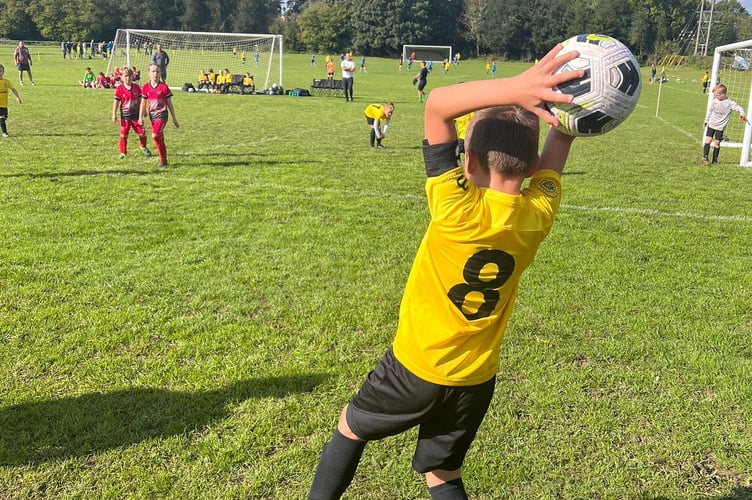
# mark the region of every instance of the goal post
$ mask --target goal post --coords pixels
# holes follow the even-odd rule
[[[243,75],[247,73],[253,76],[256,89],[262,90],[270,88],[274,83],[283,88],[283,50],[282,35],[145,30],[137,29],[117,29],[112,51],[108,56],[107,72],[111,75],[115,67],[137,67],[141,73],[141,84],[148,80],[147,69],[151,61],[155,47],[158,43],[169,56],[169,64],[167,68],[167,82],[171,89],[178,89],[189,82],[196,86],[199,73],[203,70],[207,72],[212,68],[217,75],[223,68],[235,75]]]
[[[713,98],[712,88],[719,82],[727,86],[727,95],[745,109],[746,114],[752,112],[752,39],[716,47],[713,58],[713,63],[708,90],[708,98],[706,110],[710,110]],[[721,147],[732,147],[741,148],[740,166],[752,167],[750,159],[750,148],[752,141],[752,123],[749,117],[743,122],[733,116],[726,128],[724,133],[725,139]]]
[[[403,45],[402,56],[404,61],[407,61],[411,54],[415,52],[415,61],[424,61],[442,62],[445,60],[452,62],[452,46],[416,45],[408,45]]]

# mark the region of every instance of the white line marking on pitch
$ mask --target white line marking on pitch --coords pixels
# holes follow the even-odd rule
[[[664,217],[722,221],[727,222],[742,222],[747,223],[752,222],[752,217],[741,215],[714,215],[679,212],[665,212],[654,209],[641,209],[618,207],[587,207],[561,203],[561,208],[577,211],[605,212],[626,214],[645,215]],[[249,183],[238,181],[209,181],[205,179],[189,178],[174,178],[174,180],[185,182],[199,182],[204,184],[229,185],[234,185],[238,187],[248,187],[274,189],[282,191],[306,192],[313,193],[317,192],[346,194],[339,189],[320,187],[309,187],[302,189],[298,187],[265,183]],[[349,192],[349,196],[357,196],[370,195],[382,198],[409,199],[426,199],[421,195],[410,194]]]

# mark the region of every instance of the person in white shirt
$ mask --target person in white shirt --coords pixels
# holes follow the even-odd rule
[[[353,101],[353,84],[355,68],[355,63],[352,59],[351,52],[346,52],[344,58],[341,63],[342,75],[344,90],[344,94],[346,101]]]

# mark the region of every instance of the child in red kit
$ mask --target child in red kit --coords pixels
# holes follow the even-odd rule
[[[124,68],[121,77],[121,85],[117,85],[114,95],[114,101],[112,111],[112,121],[117,124],[117,112],[119,107],[120,113],[120,120],[119,159],[125,159],[127,154],[127,140],[131,127],[138,136],[141,149],[143,155],[149,157],[151,153],[146,146],[146,136],[143,124],[140,120],[141,94],[141,89],[138,84],[132,82],[132,70],[129,68]]]
[[[161,72],[159,66],[153,64],[149,66],[148,72],[150,81],[141,88],[141,103],[139,115],[139,123],[143,125],[143,118],[145,115],[147,104],[152,127],[152,136],[154,143],[159,155],[159,161],[158,166],[162,167],[168,165],[167,156],[167,150],[164,139],[164,129],[168,119],[171,115],[174,127],[179,128],[179,124],[175,114],[171,99],[172,94],[169,88],[165,83],[161,82]]]

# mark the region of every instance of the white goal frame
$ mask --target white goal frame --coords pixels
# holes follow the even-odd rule
[[[734,43],[716,47],[714,53],[712,70],[708,90],[708,99],[706,111],[710,109],[713,98],[712,90],[718,80],[727,86],[729,98],[734,100],[743,107],[746,113],[752,112],[752,69],[740,69],[746,66],[734,63],[740,51],[746,51],[749,62],[752,62],[752,39]],[[726,134],[730,139],[722,143],[722,147],[732,147],[741,148],[741,152],[739,166],[752,167],[750,159],[750,148],[752,141],[752,124],[747,116],[742,131],[734,126],[740,122],[733,116],[726,130]]]
[[[142,50],[144,41],[148,41],[151,47],[159,43],[171,59],[167,69],[167,82],[171,89],[177,89],[190,82],[196,87],[199,71],[213,69],[217,73],[226,68],[233,74],[243,75],[248,71],[254,78],[255,87],[259,91],[270,88],[274,83],[283,88],[283,35],[271,34],[257,34],[125,29],[118,28],[112,50],[108,57],[107,73],[111,74],[115,67],[136,66],[141,73],[141,84],[148,80],[147,68],[151,62],[151,54]],[[244,51],[247,59],[243,62],[240,58]],[[255,55],[259,52],[259,62],[256,66]]]
[[[402,56],[404,61],[407,61],[412,52],[416,52],[416,57],[415,61],[424,61],[443,62],[445,58],[450,62],[452,61],[452,46],[430,45],[416,45],[404,44],[402,50]]]

